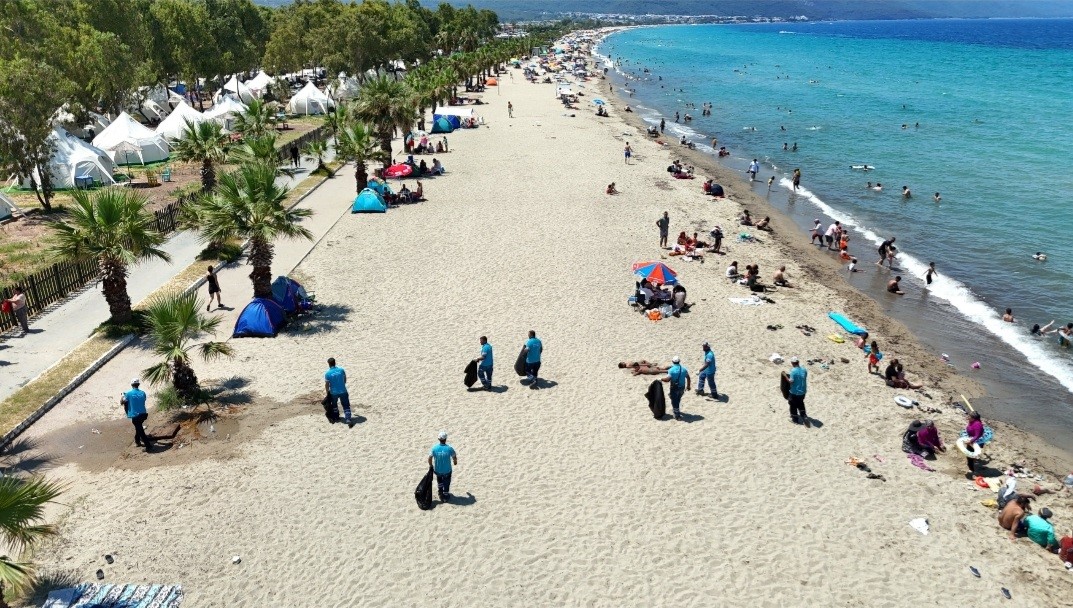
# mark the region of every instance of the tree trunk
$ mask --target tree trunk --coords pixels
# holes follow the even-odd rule
[[[209,158],[202,161],[201,177],[202,187],[203,191],[207,193],[212,191],[216,184],[216,178],[215,169],[213,163]]]
[[[356,191],[360,193],[366,186],[368,182],[368,174],[366,164],[364,161],[355,162]]]
[[[252,239],[250,243],[250,250],[249,263],[253,268],[249,276],[253,285],[254,297],[267,298],[272,298],[271,281],[271,265],[273,257],[273,245],[260,239]]]
[[[383,135],[381,137],[381,148],[387,155],[390,159],[392,156],[391,142],[392,140],[392,131],[388,131]]]
[[[186,403],[191,404],[196,401],[200,389],[198,380],[192,368],[183,361],[175,358],[172,362],[173,368],[173,373],[172,377],[173,385],[179,397]]]
[[[115,260],[102,259],[99,264],[102,272],[102,290],[108,304],[112,320],[117,323],[127,323],[132,317],[132,307],[131,300],[127,291],[127,268],[122,262]]]

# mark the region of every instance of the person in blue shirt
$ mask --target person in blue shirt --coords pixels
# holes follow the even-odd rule
[[[672,406],[673,414],[675,420],[682,420],[680,409],[680,403],[683,395],[691,386],[691,380],[688,370],[680,364],[680,358],[676,355],[672,360],[672,365],[668,371],[668,375],[663,378],[662,381],[671,383],[669,392]]]
[[[704,388],[705,380],[707,380],[713,398],[718,399],[719,396],[715,380],[716,366],[716,360],[715,355],[708,342],[704,342],[702,346],[704,354],[704,363],[698,374],[698,387],[696,391],[696,395],[704,395]]]
[[[789,404],[791,419],[795,424],[802,423],[807,427],[811,427],[811,422],[806,413],[804,400],[807,390],[807,370],[801,367],[797,356],[790,359],[792,368],[786,375],[790,383],[788,400]]]
[[[324,374],[325,384],[325,389],[331,398],[332,406],[335,410],[335,417],[338,418],[338,406],[341,401],[344,415],[344,420],[348,427],[353,428],[352,414],[346,385],[347,379],[346,373],[344,369],[337,366],[334,358],[329,358],[327,361],[329,368]]]
[[[444,430],[440,430],[438,437],[439,443],[433,446],[428,457],[428,464],[432,466],[437,478],[438,491],[441,501],[447,502],[450,498],[450,486],[453,468],[451,464],[458,465],[457,454],[453,447],[447,444],[448,433]]]
[[[543,348],[542,343],[537,337],[534,330],[529,330],[528,335],[529,337],[524,346],[526,355],[526,368],[527,380],[530,382],[529,387],[532,389],[538,389],[538,374],[541,364],[541,357]]]
[[[149,452],[151,447],[151,441],[145,432],[144,425],[148,417],[146,406],[147,394],[140,389],[140,380],[136,378],[131,381],[131,389],[123,394],[121,401],[124,407],[126,415],[131,421],[135,429],[135,444]]]
[[[475,360],[479,362],[477,370],[478,378],[485,390],[491,390],[492,386],[491,382],[493,370],[493,353],[492,346],[489,344],[486,336],[481,336],[479,339],[481,345],[480,356]]]

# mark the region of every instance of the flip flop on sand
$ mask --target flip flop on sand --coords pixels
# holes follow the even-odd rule
[[[1007,588],[1003,587],[1001,590],[1003,594],[1006,599],[1012,599],[1011,593],[1010,592]]]
[[[977,578],[981,578],[981,575],[977,568],[970,566],[969,569],[972,574]]]

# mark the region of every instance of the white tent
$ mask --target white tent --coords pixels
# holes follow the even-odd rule
[[[247,106],[237,101],[231,97],[228,96],[215,103],[213,107],[206,111],[203,116],[209,119],[215,120],[221,124],[225,129],[230,130],[232,122],[235,116],[246,112]]]
[[[262,96],[267,88],[272,82],[274,79],[262,70],[252,78],[244,83],[246,87],[248,87],[252,93],[258,96]]]
[[[145,116],[152,120],[162,121],[170,114],[171,110],[167,103],[161,104],[153,100],[145,100],[141,107],[141,113]]]
[[[218,93],[214,101],[218,102],[222,98],[228,96],[236,96],[241,102],[249,104],[256,97],[247,85],[238,81],[237,76],[232,76],[230,80],[226,83]]]
[[[131,164],[130,161],[137,161],[143,164],[167,159],[169,155],[169,145],[163,137],[137,122],[128,114],[124,112],[119,115],[108,127],[94,138],[93,145],[109,153],[113,160],[120,164]]]
[[[329,84],[327,92],[329,96],[337,100],[347,100],[356,98],[359,95],[361,87],[360,82],[355,78],[346,76],[345,73],[340,73],[339,78]]]
[[[435,108],[432,115],[453,116],[457,116],[464,119],[472,118],[476,119],[478,116],[473,108],[457,106],[445,106]]]
[[[308,82],[302,89],[291,98],[287,105],[287,112],[294,114],[326,114],[330,108],[334,107],[334,104],[329,97],[319,90],[312,82]]]
[[[90,145],[68,133],[62,128],[56,127],[48,137],[48,141],[53,147],[53,154],[47,167],[54,188],[61,189],[75,188],[75,177],[91,177],[96,183],[115,184],[113,177],[114,163],[105,151]],[[30,180],[23,177],[23,185],[28,187]],[[34,178],[40,183],[40,176],[35,173]]]
[[[183,133],[187,125],[187,121],[195,124],[209,120],[200,112],[194,109],[184,102],[181,102],[166,119],[157,126],[156,133],[169,141],[176,139],[182,139]]]

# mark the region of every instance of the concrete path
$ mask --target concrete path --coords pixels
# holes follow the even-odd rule
[[[16,330],[0,344],[0,401],[6,398],[54,364],[88,338],[93,330],[109,318],[108,307],[100,288],[99,283],[95,283],[78,295],[49,312],[31,321],[29,335],[21,338],[9,337],[18,334]],[[171,256],[171,262],[153,261],[134,267],[128,277],[128,290],[133,302],[139,302],[155,290],[165,284],[195,261],[198,254],[204,247],[194,232],[185,231],[174,234],[162,248]],[[299,173],[291,177],[281,175],[278,181],[292,188],[308,176],[314,162],[304,158]],[[237,295],[228,300],[228,294],[253,293],[246,278],[247,290],[241,291],[238,287],[224,284],[224,277],[231,272],[220,274],[226,305],[240,301]],[[352,170],[344,167],[340,175],[328,183],[345,182],[351,201],[354,189]],[[304,247],[308,250],[309,244],[282,243],[276,248],[278,260],[289,247]],[[322,219],[315,216],[306,221],[316,224]],[[281,272],[286,274],[296,265],[296,261]],[[334,154],[330,154],[328,160],[334,159]],[[247,296],[241,302],[249,301]]]

